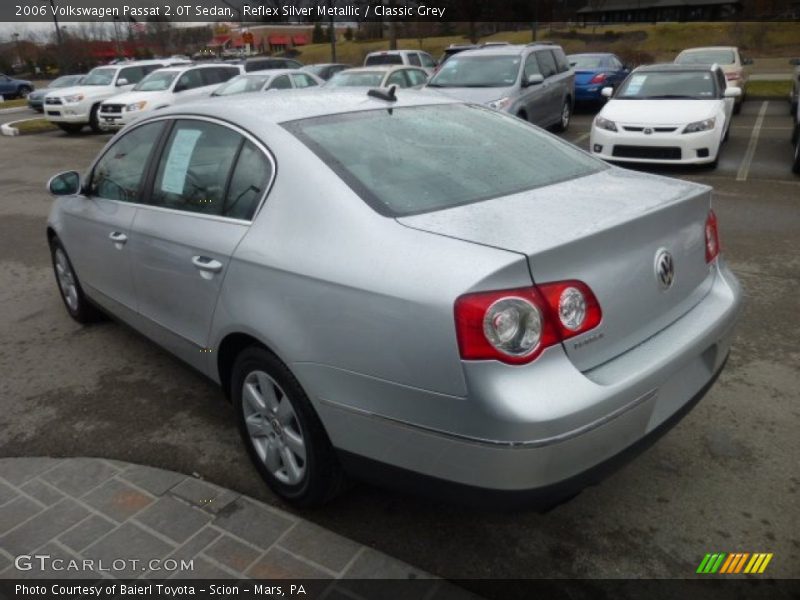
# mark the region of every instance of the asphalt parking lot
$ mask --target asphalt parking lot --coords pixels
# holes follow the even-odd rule
[[[796,467],[800,450],[800,321],[797,310],[800,293],[800,178],[791,174],[790,120],[785,100],[750,100],[737,117],[717,169],[655,169],[660,173],[713,185],[724,253],[746,289],[746,306],[728,366],[710,393],[684,421],[642,456],[599,485],[547,513],[474,511],[426,501],[358,484],[333,505],[303,514],[319,524],[433,573],[447,578],[614,577],[682,578],[692,575],[705,552],[774,552],[768,572],[774,577],[800,577],[800,475]],[[193,474],[268,502],[280,504],[260,482],[241,445],[230,409],[215,386],[127,327],[108,321],[84,329],[69,319],[56,290],[44,234],[45,220],[52,202],[43,187],[50,174],[69,169],[83,170],[110,136],[88,134],[72,137],[60,132],[0,140],[0,378],[0,456],[97,456],[139,463]],[[577,114],[565,138],[587,149],[591,111]]]

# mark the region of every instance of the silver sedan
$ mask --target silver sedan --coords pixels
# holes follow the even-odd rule
[[[306,506],[325,502],[340,490],[346,473],[468,500],[551,504],[595,481],[679,420],[714,382],[728,355],[741,300],[740,286],[722,258],[710,187],[612,167],[534,126],[506,114],[423,92],[321,91],[205,102],[172,108],[138,121],[112,139],[83,177],[73,170],[50,179],[49,190],[57,196],[46,228],[58,285],[69,315],[84,324],[107,312],[126,322],[217,382],[234,406],[244,443],[266,483],[287,501]]]

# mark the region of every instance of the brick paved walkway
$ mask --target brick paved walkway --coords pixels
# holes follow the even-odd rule
[[[178,473],[102,459],[0,458],[0,578],[94,577],[211,578],[244,578],[419,579],[431,582],[426,598],[465,598],[469,595],[404,563],[317,526],[301,518],[220,487]],[[151,559],[193,559],[193,571],[151,572],[144,565],[110,572],[80,572],[46,569],[17,570],[14,557],[45,553],[53,558],[102,561],[108,566],[116,559],[137,560],[146,565]]]

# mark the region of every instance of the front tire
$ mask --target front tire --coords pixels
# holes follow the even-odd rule
[[[98,103],[97,105],[93,106],[90,113],[90,118],[89,125],[91,129],[94,133],[102,133],[102,130],[100,126],[98,113],[100,106]]]
[[[259,473],[273,492],[294,506],[305,507],[322,505],[337,495],[343,487],[344,477],[333,448],[321,422],[302,387],[283,362],[263,347],[253,346],[242,351],[235,361],[231,379],[231,396],[236,410],[239,429],[249,455]]]
[[[76,321],[82,324],[94,322],[101,317],[101,313],[86,298],[74,269],[65,250],[57,238],[53,238],[50,242],[51,255],[54,271],[62,300],[70,316]]]
[[[800,175],[800,135],[798,135],[795,142],[794,157],[793,161],[792,168],[793,173]],[[798,130],[800,130],[800,126],[798,126]]]

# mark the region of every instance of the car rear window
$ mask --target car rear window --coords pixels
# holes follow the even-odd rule
[[[605,164],[555,137],[516,118],[483,107],[455,104],[409,107],[386,110],[373,110],[311,118],[285,123],[284,127],[297,137],[340,176],[361,198],[382,214],[396,217],[433,211],[516,193],[591,174],[607,168]]]
[[[404,63],[400,54],[381,54],[377,55],[371,55],[366,58],[365,66],[386,65],[400,65]]]

